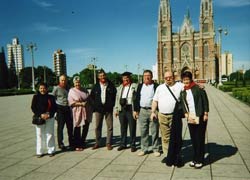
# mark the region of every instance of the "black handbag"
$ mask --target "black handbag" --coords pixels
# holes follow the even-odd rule
[[[45,120],[43,119],[39,116],[35,115],[33,115],[32,120],[32,124],[36,125],[40,125],[45,124]]]
[[[186,117],[184,115],[184,113],[181,102],[177,100],[177,99],[169,87],[166,85],[166,86],[172,95],[175,100],[176,100],[176,104],[175,105],[173,114],[176,116],[180,116],[182,118]]]

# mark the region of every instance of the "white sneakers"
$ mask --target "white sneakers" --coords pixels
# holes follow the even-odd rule
[[[140,156],[144,156],[146,153],[144,151],[140,151],[137,155]]]
[[[190,167],[195,167],[193,168],[199,169],[203,167],[203,164],[201,163],[196,163],[193,161],[192,160],[189,164]]]
[[[156,151],[155,153],[154,151],[154,156],[156,157],[160,157],[161,153]]]

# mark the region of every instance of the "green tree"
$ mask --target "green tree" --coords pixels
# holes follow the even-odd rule
[[[244,75],[245,80],[250,80],[250,68],[248,71],[247,69]]]
[[[8,87],[11,88],[16,88],[17,86],[17,77],[15,69],[8,69]]]
[[[38,66],[35,73],[36,75],[37,80],[38,78],[38,83],[43,82],[45,82],[49,85],[47,86],[52,86],[56,84],[56,76],[54,72],[49,68],[46,66]]]
[[[21,88],[27,88],[25,89],[30,88],[31,88],[32,84],[32,67],[26,67],[22,69],[19,76],[20,80],[20,84]],[[35,67],[34,70],[35,72]]]
[[[8,87],[8,70],[5,58],[4,50],[3,46],[0,50],[0,89],[7,89]]]

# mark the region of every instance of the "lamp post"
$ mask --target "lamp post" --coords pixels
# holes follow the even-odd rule
[[[34,50],[38,49],[37,48],[36,44],[31,42],[29,42],[31,43],[27,45],[27,50],[31,52],[32,64],[32,91],[35,91],[35,84],[34,69]]]
[[[224,32],[224,35],[227,35],[228,33],[227,29],[223,29],[221,26],[218,28],[219,36],[219,42],[220,46],[219,47],[219,54],[220,52],[219,57],[220,61],[219,62],[219,86],[222,85],[221,79],[222,73],[222,53],[221,55],[222,49],[222,32]]]
[[[141,67],[139,63],[137,67],[138,71],[138,85],[140,81],[140,69]]]
[[[97,60],[96,57],[92,57],[94,58],[91,58],[91,61],[93,64],[94,78],[94,84],[96,84],[96,65],[95,65]]]

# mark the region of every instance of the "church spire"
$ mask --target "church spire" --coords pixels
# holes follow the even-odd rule
[[[206,33],[208,32],[212,32],[214,31],[213,16],[213,1],[211,0],[201,0],[200,7],[200,32]]]

